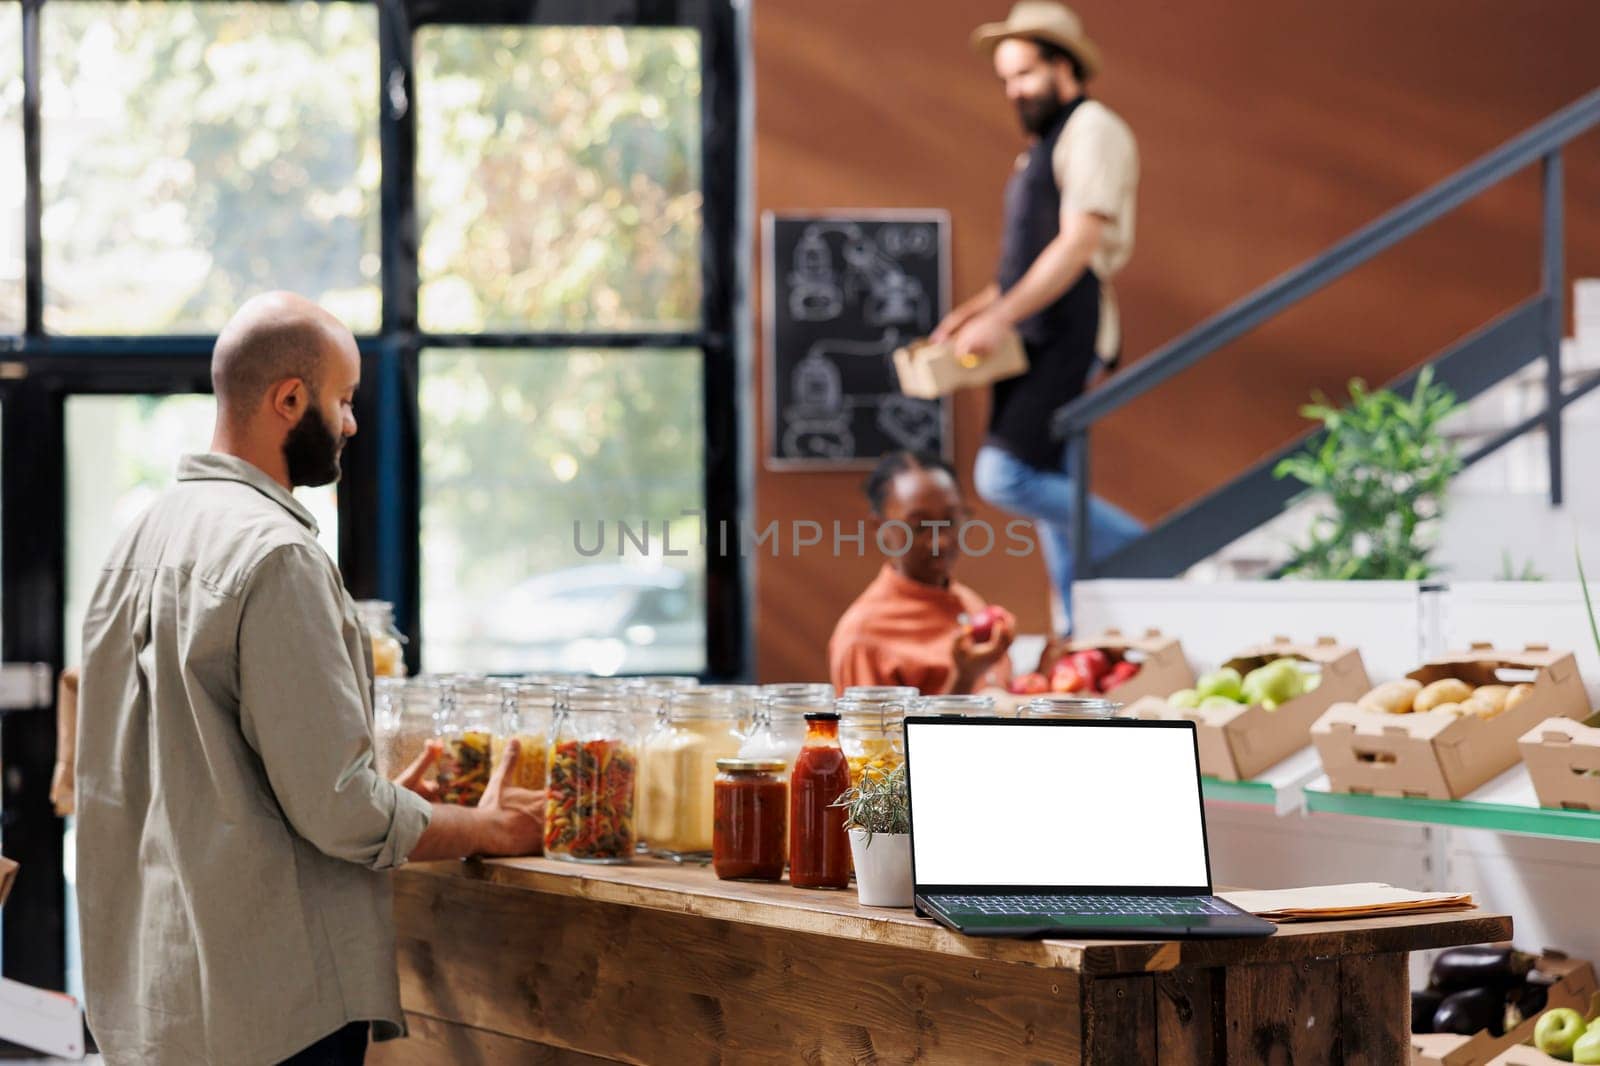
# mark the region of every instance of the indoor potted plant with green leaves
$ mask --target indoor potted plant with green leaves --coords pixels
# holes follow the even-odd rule
[[[857,784],[840,796],[834,805],[845,809],[860,903],[866,906],[885,907],[912,907],[913,889],[911,864],[909,798],[906,766],[902,764],[890,771],[866,770]]]

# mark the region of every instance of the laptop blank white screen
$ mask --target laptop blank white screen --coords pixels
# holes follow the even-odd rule
[[[1206,888],[1209,883],[1194,736],[1192,729],[1093,724],[1007,724],[907,723],[915,878],[919,885],[978,886]]]

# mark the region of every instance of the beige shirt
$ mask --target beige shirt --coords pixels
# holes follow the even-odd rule
[[[388,869],[403,863],[429,822],[430,806],[374,771],[370,647],[336,567],[316,541],[315,520],[296,499],[259,469],[230,455],[185,456],[177,481],[113,548],[86,613],[79,717],[77,866],[88,1020],[109,1064],[274,1064],[352,1021],[372,1020],[376,1040],[402,1035]]]
[[[1104,218],[1101,243],[1088,264],[1101,282],[1101,313],[1096,351],[1104,360],[1116,356],[1121,343],[1120,323],[1112,279],[1127,263],[1133,252],[1139,160],[1136,142],[1126,122],[1098,101],[1091,99],[1080,104],[1069,117],[1052,152],[1053,173],[1060,193],[1062,227],[1073,213],[1091,213]]]

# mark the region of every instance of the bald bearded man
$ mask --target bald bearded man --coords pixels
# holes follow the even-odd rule
[[[275,292],[249,300],[223,330],[211,360],[218,410],[211,452],[182,458],[175,482],[115,545],[100,578],[85,619],[79,717],[77,866],[87,1008],[91,1031],[111,1064],[359,1064],[369,1040],[403,1036],[387,871],[409,860],[536,852],[542,836],[543,795],[504,786],[505,759],[476,809],[440,806],[423,795],[420,764],[392,783],[373,769],[371,649],[336,567],[316,541],[316,523],[291,490],[337,479],[343,445],[357,430],[351,407],[361,374],[353,335],[336,319],[300,296]]]

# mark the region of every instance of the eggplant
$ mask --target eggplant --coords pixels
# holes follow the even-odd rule
[[[1523,984],[1535,961],[1534,956],[1506,947],[1479,945],[1450,949],[1440,954],[1433,963],[1430,985],[1446,992],[1453,992],[1481,988],[1506,989]]]
[[[1427,1034],[1433,1032],[1433,1018],[1444,997],[1444,993],[1436,989],[1429,988],[1411,991],[1411,1033],[1416,1034]]]
[[[1543,1011],[1548,1003],[1549,989],[1547,985],[1530,983],[1516,993],[1516,1004],[1525,1019],[1535,1016]]]
[[[1475,988],[1449,994],[1443,1000],[1433,1016],[1433,1032],[1470,1035],[1486,1029],[1495,1037],[1503,1036],[1506,999],[1503,990],[1492,988]]]

